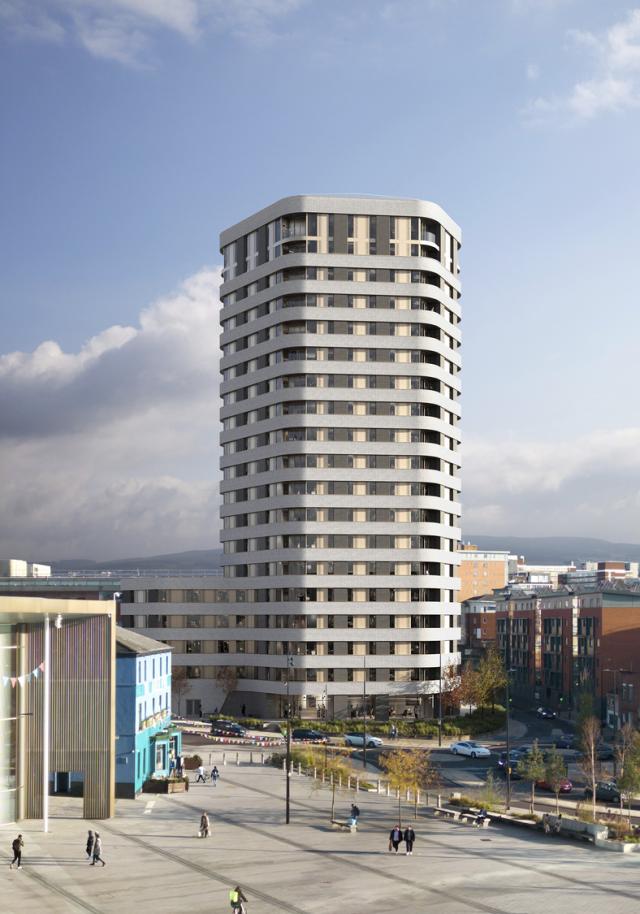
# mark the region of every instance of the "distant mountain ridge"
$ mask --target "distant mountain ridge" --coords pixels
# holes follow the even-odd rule
[[[640,561],[640,544],[617,543],[595,538],[573,537],[543,537],[493,536],[465,534],[462,540],[487,550],[507,550],[518,555],[523,555],[528,564],[567,564],[571,562],[579,563],[588,560],[601,561],[605,560]],[[51,562],[54,573],[85,571],[93,572],[114,571],[142,572],[167,571],[185,572],[210,570],[215,571],[221,568],[223,553],[221,549],[208,549],[141,557],[100,561],[85,559],[70,559]]]
[[[60,573],[86,571],[96,573],[110,571],[146,572],[173,570],[181,572],[198,571],[215,571],[221,569],[221,562],[223,553],[221,549],[212,549],[208,550],[194,550],[178,553],[102,561],[87,559],[72,559],[55,561],[51,562],[53,573]]]
[[[640,561],[640,545],[636,544],[611,542],[602,539],[579,537],[540,537],[492,536],[465,534],[462,542],[470,542],[485,550],[507,550],[518,555],[523,555],[527,564],[568,564],[572,562],[578,564],[588,560],[597,561],[614,560],[627,562]]]

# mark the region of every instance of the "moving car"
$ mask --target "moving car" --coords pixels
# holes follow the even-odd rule
[[[459,741],[452,744],[449,750],[454,754],[468,756],[472,758],[481,757],[489,757],[491,754],[491,750],[487,747],[473,741]]]
[[[356,733],[345,734],[345,745],[353,747],[362,747],[364,744],[364,735]],[[376,748],[382,747],[383,743],[380,738],[367,734],[366,746]]]
[[[517,770],[517,764],[524,754],[518,749],[512,749],[509,754],[509,759],[511,771],[510,776],[511,780],[518,780],[522,778],[521,774]],[[507,752],[501,752],[497,765],[498,772],[503,776],[506,777],[507,773]]]
[[[509,753],[509,763],[513,769],[515,767],[526,752],[522,752],[522,749],[512,749]],[[507,752],[501,752],[498,761],[498,768],[507,768]]]
[[[549,708],[545,707],[539,707],[536,712],[538,717],[544,719],[555,719],[557,715],[556,716],[556,712]]]
[[[598,781],[596,784],[596,800],[608,803],[619,804],[621,797],[620,792],[615,782],[605,781]],[[584,798],[591,799],[593,795],[593,791],[591,787],[587,786],[584,791]]]
[[[572,783],[567,777],[560,780],[559,793],[570,793],[574,787]],[[555,792],[551,784],[542,778],[541,780],[535,782],[538,789]]]
[[[326,743],[327,739],[326,734],[316,730],[307,728],[295,728],[292,732],[292,739],[295,741],[304,741],[318,743]]]
[[[568,734],[563,734],[559,737],[554,740],[556,748],[563,749],[575,749],[576,740],[575,736],[572,732]]]
[[[242,738],[247,735],[247,729],[236,722],[224,720],[214,720],[211,724],[211,733],[215,735]]]

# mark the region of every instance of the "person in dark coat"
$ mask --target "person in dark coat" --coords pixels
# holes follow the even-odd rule
[[[89,829],[86,846],[86,850],[87,858],[91,859],[93,853],[94,841],[94,837],[93,832]]]
[[[396,825],[396,826],[392,828],[389,837],[389,851],[394,850],[396,854],[400,843],[403,839],[403,833],[400,825]]]
[[[415,840],[415,833],[414,829],[409,825],[404,832],[404,840],[406,848],[406,855],[412,855],[413,851],[413,847]]]
[[[22,856],[22,849],[24,845],[23,837],[20,833],[12,842],[12,849],[14,856],[10,866],[11,870],[17,862],[17,870],[22,868],[21,860]]]

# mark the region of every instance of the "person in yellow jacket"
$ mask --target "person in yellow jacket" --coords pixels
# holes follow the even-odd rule
[[[243,904],[247,900],[239,886],[237,886],[229,892],[230,905],[234,913],[244,914],[245,910]]]

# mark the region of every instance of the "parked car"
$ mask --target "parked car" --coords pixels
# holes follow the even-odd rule
[[[211,734],[241,738],[246,736],[248,732],[246,728],[234,721],[220,720],[214,720],[211,724]]]
[[[576,745],[576,739],[575,734],[571,733],[567,734],[563,734],[559,737],[554,740],[556,748],[561,749],[574,749]]]
[[[615,782],[609,781],[598,781],[596,784],[596,800],[606,803],[619,804],[621,797],[620,792]],[[591,787],[587,786],[584,791],[584,798],[591,799],[593,795],[593,791]]]
[[[574,787],[572,783],[567,777],[560,780],[559,793],[570,793]],[[549,791],[555,793],[551,784],[545,780],[543,779],[536,781],[536,787],[539,789]]]
[[[356,733],[345,734],[345,745],[352,747],[362,747],[364,744],[364,735]],[[380,738],[367,734],[367,739],[366,744],[367,748],[377,748],[382,747],[383,743]]]
[[[557,716],[556,712],[549,708],[545,707],[538,707],[537,712],[536,711],[538,717],[544,719],[555,719]]]
[[[270,722],[263,724],[262,730],[266,732],[276,734],[281,736],[283,735],[283,731],[279,723]]]
[[[318,743],[326,743],[327,739],[326,734],[316,730],[307,728],[295,728],[292,732],[292,739],[298,741],[304,741]]]
[[[597,748],[597,758],[601,761],[614,759],[615,755],[614,747],[608,744],[604,743],[600,743]]]
[[[472,758],[483,757],[489,757],[491,754],[491,750],[487,747],[480,744],[474,741],[459,741],[452,744],[449,750],[454,754],[468,756]]]

